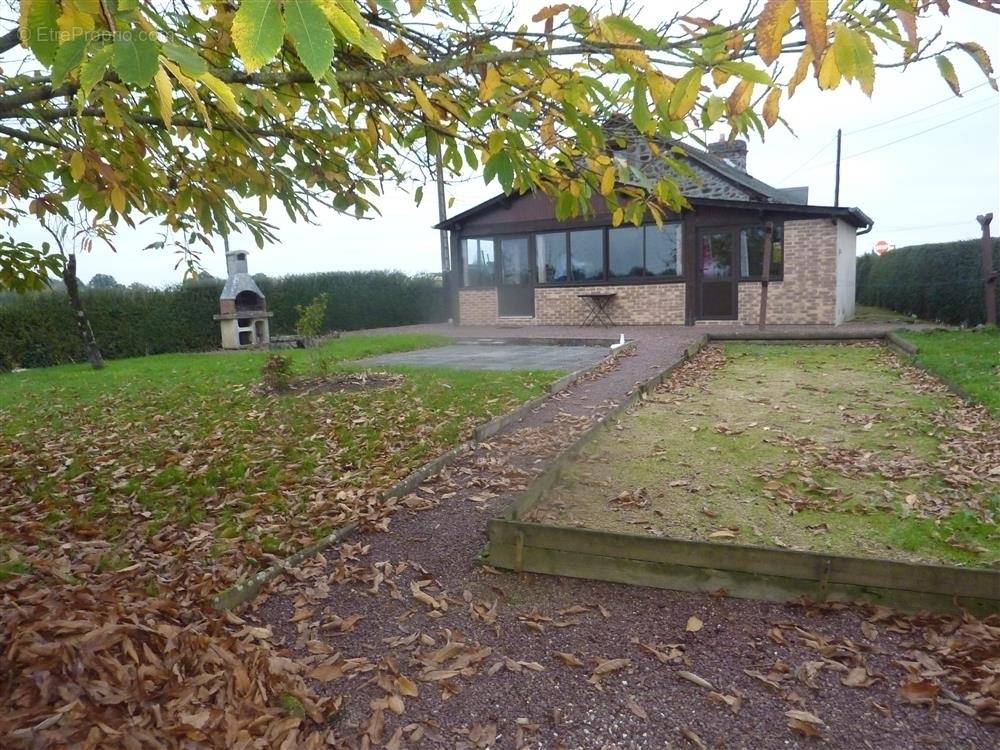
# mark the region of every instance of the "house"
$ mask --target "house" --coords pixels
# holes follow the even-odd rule
[[[704,320],[758,323],[766,221],[773,224],[773,240],[767,314],[768,324],[839,324],[851,318],[854,311],[856,234],[869,232],[874,222],[859,209],[808,204],[806,188],[777,189],[746,173],[747,148],[744,141],[711,143],[708,152],[675,142],[654,144],[635,133],[619,142],[614,158],[626,161],[637,182],[672,173],[692,208],[668,216],[663,224],[613,226],[603,199],[594,200],[592,215],[563,221],[555,219],[554,201],[543,194],[500,195],[442,222],[437,228],[449,230],[452,268],[450,289],[452,316],[463,325],[521,324],[576,325],[584,321],[601,294],[614,324],[694,324]],[[678,146],[688,168],[678,172],[661,157],[664,147]]]

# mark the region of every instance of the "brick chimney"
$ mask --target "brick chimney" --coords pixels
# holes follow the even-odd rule
[[[711,154],[743,172],[747,171],[747,142],[739,139],[731,141],[721,137],[719,141],[708,145],[708,150]]]

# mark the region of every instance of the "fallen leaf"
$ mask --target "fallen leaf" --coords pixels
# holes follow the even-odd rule
[[[698,675],[688,671],[681,670],[677,672],[678,676],[696,685],[705,689],[712,690],[714,689],[711,683]]]
[[[557,651],[553,651],[552,654],[566,665],[572,667],[580,667],[585,666],[581,660],[571,653]]]
[[[689,632],[696,632],[700,631],[703,627],[703,621],[696,616],[692,616],[687,620],[686,631]]]
[[[939,693],[939,688],[937,684],[928,680],[909,679],[900,689],[900,696],[909,703],[918,704],[933,703],[936,699]]]
[[[630,711],[638,717],[644,720],[648,720],[648,714],[637,702],[634,697],[629,697],[626,704]]]

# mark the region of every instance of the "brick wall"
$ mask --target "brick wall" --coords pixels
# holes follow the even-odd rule
[[[461,325],[495,325],[498,321],[497,293],[495,289],[459,289],[459,319]]]
[[[613,292],[617,295],[608,308],[608,312],[616,324],[625,325],[664,324],[684,324],[685,285],[681,283],[643,284],[564,288],[547,287],[535,289],[535,320],[536,324],[563,325],[582,324],[587,312],[587,302],[576,295],[583,293]]]
[[[769,283],[767,319],[768,324],[832,324],[836,323],[837,225],[828,218],[784,223],[784,273],[782,281]],[[740,322],[756,325],[759,317],[761,284],[757,282],[740,282],[738,293]]]

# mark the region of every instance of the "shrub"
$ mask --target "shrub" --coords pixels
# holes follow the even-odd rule
[[[303,337],[310,338],[316,337],[321,332],[328,303],[328,295],[324,292],[314,298],[308,306],[297,305],[296,309],[300,317],[296,323],[296,333]]]
[[[922,318],[951,324],[974,326],[986,321],[983,297],[983,281],[980,257],[980,239],[897,248],[882,256],[867,255],[857,258],[857,303],[883,307]],[[993,267],[1000,270],[1000,240],[993,240]]]
[[[262,369],[262,381],[267,388],[273,391],[286,391],[290,386],[293,374],[291,356],[276,353],[269,355]]]
[[[188,284],[157,290],[139,287],[80,290],[101,351],[110,359],[161,353],[215,349],[220,345],[219,325],[214,319],[223,282],[206,279],[206,283]],[[271,328],[274,333],[294,331],[297,318],[296,306],[307,305],[322,294],[327,294],[329,301],[318,333],[440,321],[445,318],[445,307],[440,280],[430,276],[410,277],[402,273],[374,272],[322,273],[261,280],[261,287],[267,298],[268,309],[274,312]],[[52,291],[0,298],[0,370],[16,367],[41,367],[86,359],[65,292]]]

